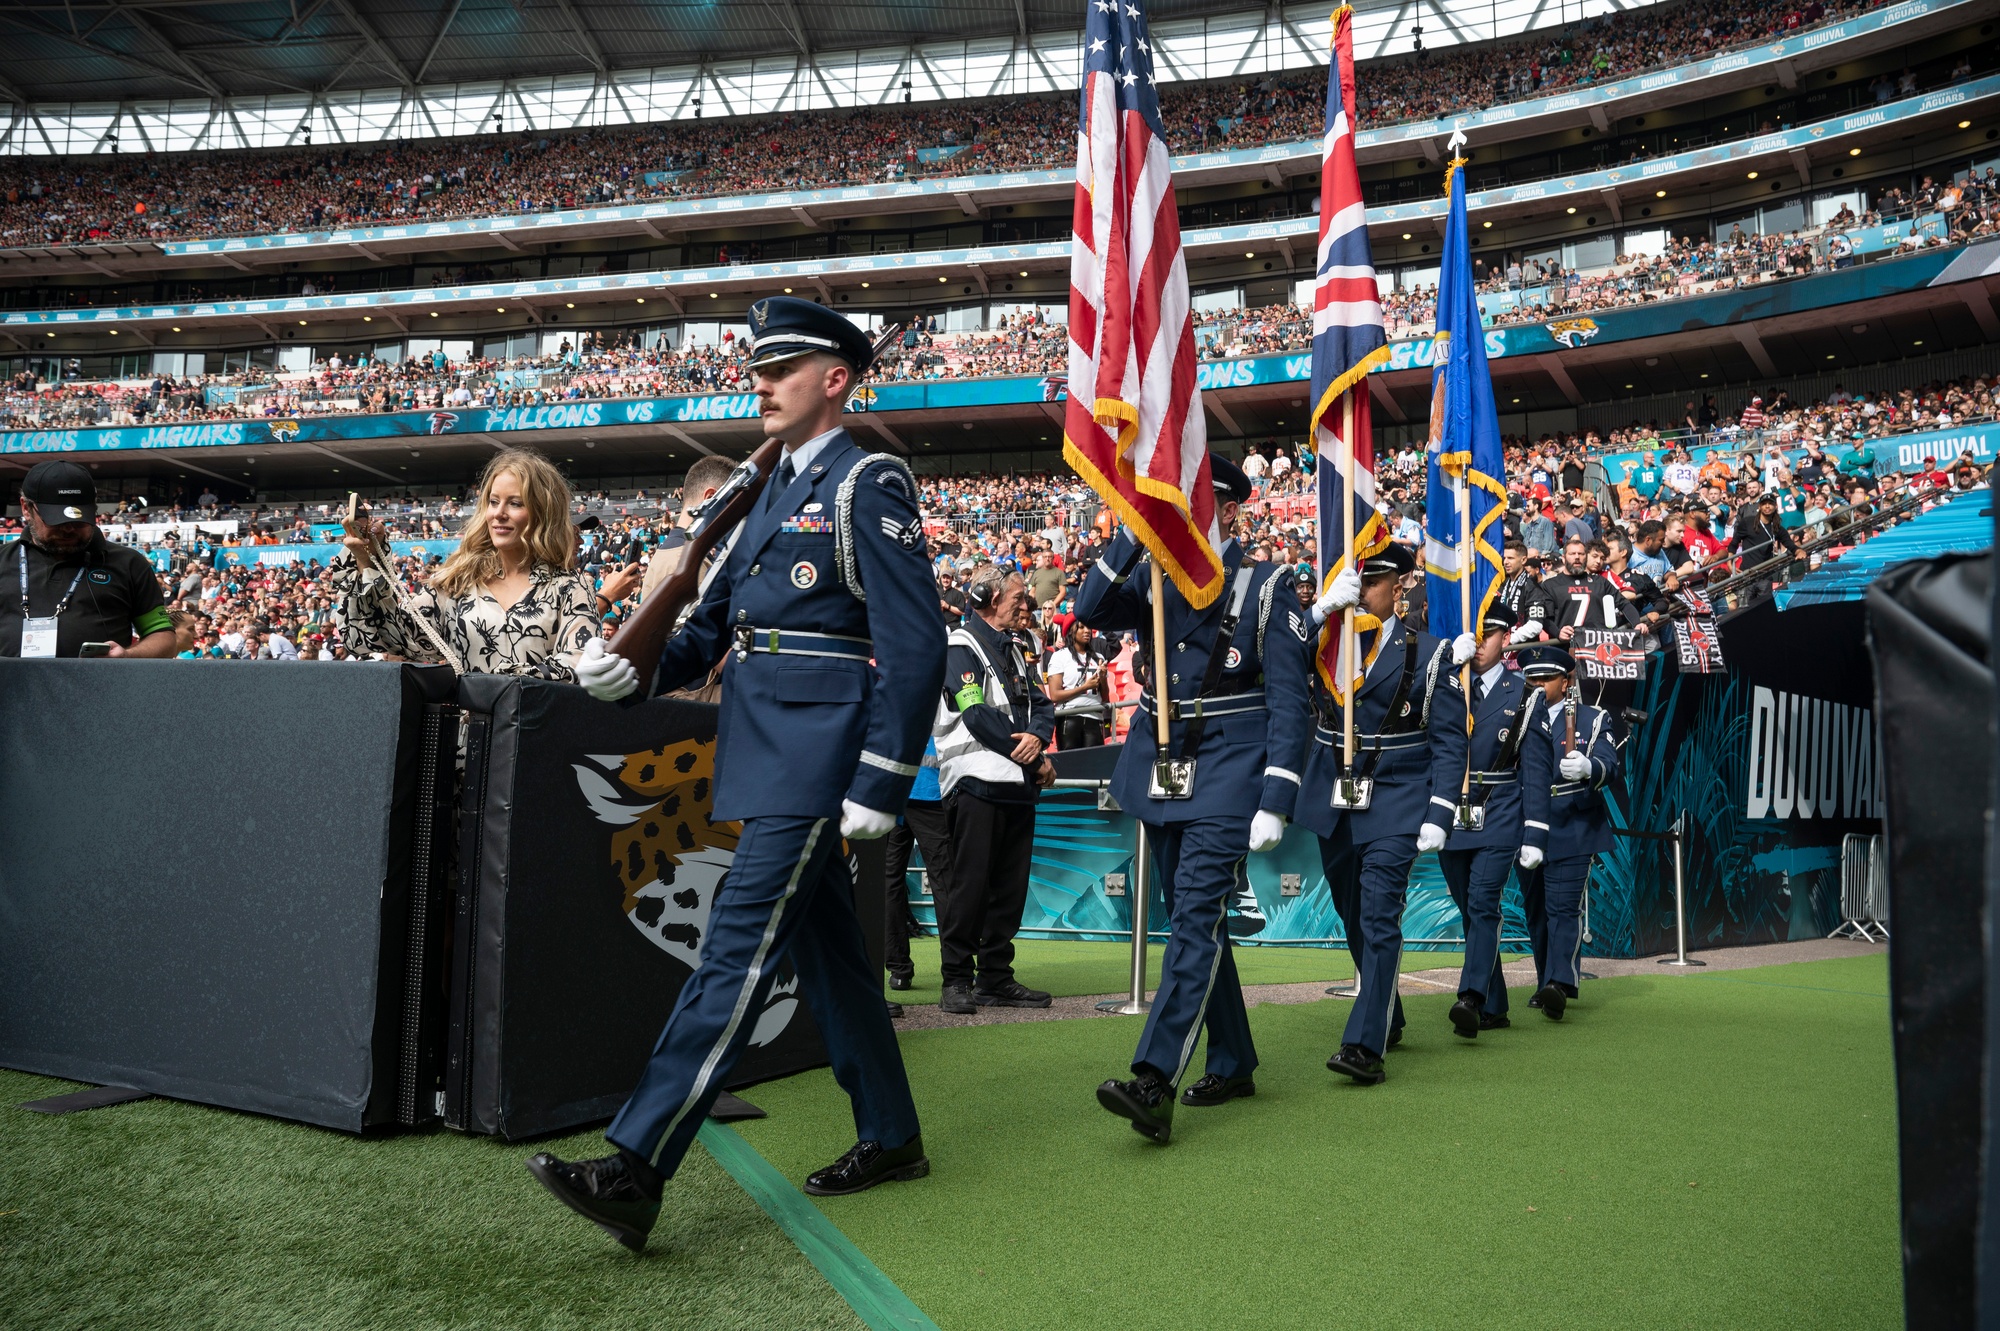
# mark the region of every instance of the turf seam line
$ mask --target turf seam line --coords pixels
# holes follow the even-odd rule
[[[712,1157],[770,1217],[872,1331],[940,1331],[903,1291],[735,1130],[711,1120],[704,1123],[697,1136]]]

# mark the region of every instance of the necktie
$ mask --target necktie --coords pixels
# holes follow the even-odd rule
[[[788,453],[781,458],[765,496],[767,508],[777,506],[780,497],[789,487],[795,476],[792,460]]]
[[[1486,683],[1483,674],[1474,677],[1472,687],[1471,702],[1475,708],[1482,702],[1486,691]]]

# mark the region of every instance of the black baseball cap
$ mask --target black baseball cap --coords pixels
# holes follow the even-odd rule
[[[84,467],[72,462],[52,460],[39,463],[30,469],[21,482],[21,495],[34,504],[44,522],[53,526],[94,520],[97,511],[94,481]]]

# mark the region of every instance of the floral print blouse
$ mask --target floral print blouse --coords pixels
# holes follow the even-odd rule
[[[586,575],[536,565],[529,588],[510,609],[483,590],[468,596],[449,597],[421,585],[407,596],[409,604],[435,627],[468,672],[535,676],[550,680],[573,681],[575,660],[599,629],[595,595]],[[408,619],[387,580],[377,569],[357,569],[351,554],[343,550],[329,564],[328,577],[342,639],[354,655],[387,654],[418,661],[437,662],[437,652],[428,635]]]

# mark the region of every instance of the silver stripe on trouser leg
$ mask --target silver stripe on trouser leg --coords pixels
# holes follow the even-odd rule
[[[1226,931],[1229,901],[1240,887],[1246,856],[1238,859],[1232,873],[1229,893],[1224,896],[1211,939],[1212,949],[1211,967],[1201,999],[1183,1045],[1171,1083],[1178,1086],[1187,1069],[1196,1043],[1205,1025],[1206,1010],[1214,989],[1224,947],[1228,946]]]
[[[679,1125],[699,1102],[742,1022],[760,979],[785,910],[795,897],[804,871],[811,859],[827,819],[821,818],[814,822],[783,894],[775,904],[745,977],[729,1019],[693,1081],[687,1099],[668,1123],[655,1145],[649,1162],[656,1164],[665,1145],[673,1136]]]

